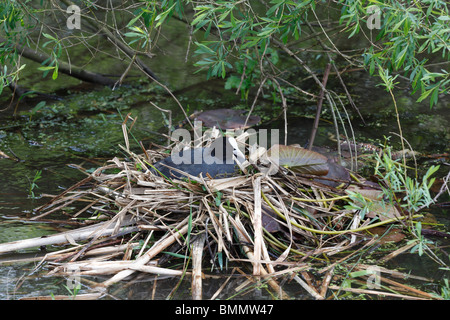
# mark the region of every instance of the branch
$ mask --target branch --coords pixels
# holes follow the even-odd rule
[[[92,27],[103,32],[111,42],[115,45],[121,50],[131,59],[135,58],[134,63],[146,74],[151,78],[155,80],[158,80],[157,76],[151,70],[141,59],[136,56],[136,52],[126,44],[116,37],[109,29],[104,26],[97,23],[89,18],[88,22]],[[61,1],[68,6],[75,4],[72,1],[66,0]]]
[[[308,149],[312,150],[313,145],[318,127],[319,123],[320,115],[321,113],[324,94],[324,90],[322,89],[319,96],[316,115],[313,128],[311,132],[311,134]],[[331,65],[332,64],[328,63],[325,70],[322,83],[325,88],[326,86],[330,70],[331,69]]]
[[[63,61],[58,61],[58,71],[86,82],[90,82],[110,86],[114,84],[113,80],[102,75],[97,73],[91,72],[81,68],[71,65]],[[16,49],[19,54],[24,57],[39,63],[42,63],[46,60],[50,58],[50,56],[46,54],[37,52],[27,47],[17,44],[15,45]],[[0,46],[8,40],[0,37]]]

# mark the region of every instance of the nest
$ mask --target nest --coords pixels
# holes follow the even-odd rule
[[[83,204],[71,212],[69,222],[84,218],[82,226],[63,234],[47,237],[46,243],[67,243],[69,248],[48,254],[41,262],[47,261],[53,275],[71,276],[75,269],[78,276],[103,275],[109,278],[96,286],[105,288],[140,273],[146,273],[176,277],[191,276],[193,299],[202,299],[202,279],[217,272],[227,275],[231,266],[236,266],[252,280],[266,282],[275,297],[286,299],[290,298],[280,284],[280,279],[295,281],[316,299],[325,299],[333,289],[338,291],[341,287],[330,284],[336,264],[343,264],[357,252],[371,247],[378,239],[370,231],[379,226],[407,220],[407,216],[396,213],[374,221],[372,214],[362,218],[359,211],[347,205],[355,205],[355,190],[363,191],[363,179],[354,175],[352,181],[343,181],[340,189],[315,181],[311,175],[297,173],[282,168],[275,174],[268,175],[259,165],[246,166],[242,175],[221,179],[211,179],[207,177],[187,177],[181,180],[167,180],[149,170],[152,164],[166,156],[163,149],[154,151],[149,150],[140,155],[131,152],[125,147],[128,157],[124,159],[115,158],[37,210],[38,214],[32,219],[39,220],[72,207],[77,203]],[[409,289],[397,294],[383,292],[379,294],[410,298],[431,298],[430,294],[417,290],[412,293]],[[167,260],[167,252],[184,255],[183,269],[174,269]],[[355,264],[353,270],[367,270],[374,266]],[[320,280],[310,281],[312,269]],[[361,277],[370,277],[370,272],[362,272]],[[389,270],[377,267],[381,272],[394,273]],[[387,260],[397,253],[378,261]],[[382,191],[371,189],[372,193]]]

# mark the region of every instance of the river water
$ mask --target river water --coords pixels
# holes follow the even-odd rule
[[[28,99],[18,105],[17,113],[13,115],[14,104],[7,112],[0,114],[0,150],[10,155],[14,155],[20,160],[0,159],[1,188],[0,193],[0,243],[46,235],[61,231],[63,227],[52,224],[23,222],[19,219],[33,217],[33,209],[46,202],[45,194],[56,195],[86,176],[74,166],[81,166],[86,169],[93,169],[116,155],[121,156],[118,144],[123,144],[121,127],[122,117],[129,112],[138,119],[134,133],[137,139],[162,143],[166,140],[159,134],[167,131],[163,124],[166,119],[163,113],[150,105],[149,100],[165,109],[172,111],[174,124],[184,119],[178,106],[165,91],[137,78],[128,86],[113,90],[82,84],[62,76],[50,89],[34,72],[27,77],[29,83],[34,83],[33,89],[50,93],[55,92],[63,99],[59,101],[46,100],[46,106],[35,113],[29,111],[44,99],[38,98]],[[247,109],[252,102],[242,102],[239,95],[224,89],[224,83],[219,80],[204,82],[204,73],[193,75],[192,59],[184,63],[186,48],[185,30],[175,26],[171,33],[184,41],[181,45],[170,41],[162,45],[166,53],[156,57],[150,63],[156,74],[173,90],[184,107],[191,113],[197,110],[238,107]],[[399,140],[392,132],[399,133],[390,95],[377,86],[377,80],[368,76],[364,71],[356,71],[345,75],[345,80],[364,120],[363,122],[355,112],[349,109],[357,141],[376,144],[384,142],[384,136],[390,136],[390,143],[398,148]],[[401,117],[403,133],[414,150],[427,154],[448,153],[450,118],[448,97],[444,97],[431,110],[427,102],[418,104],[405,88],[395,93]],[[33,272],[44,252],[32,248],[18,254],[0,255],[0,299],[14,299],[38,295],[67,294],[66,279],[45,276],[45,272]],[[288,123],[288,143],[305,144],[309,138],[315,106],[314,102],[306,103],[293,100],[289,102]],[[439,281],[449,276],[426,258],[407,254],[393,262],[391,266]],[[118,286],[111,290],[113,297],[125,299],[152,299],[153,277],[144,277],[128,287]],[[260,128],[276,128],[284,132],[284,118],[274,120],[273,105],[269,98],[258,103],[258,113],[266,116]],[[334,131],[329,112],[325,108],[315,144],[333,146],[334,142],[330,138]],[[174,279],[159,279],[156,299],[166,299],[178,280]],[[438,209],[434,212],[439,222],[448,230],[449,224],[447,209]],[[207,281],[204,290],[206,296],[217,291],[222,281]],[[190,298],[189,286],[187,282],[181,285],[174,298]],[[255,289],[244,298],[267,299],[271,297],[263,290]],[[37,256],[35,263],[7,262],[13,259],[27,258]],[[298,288],[292,288],[293,296],[297,299],[309,298]],[[43,177],[36,181],[37,187],[31,188],[33,178],[40,169]],[[330,86],[342,93],[336,80],[330,79]],[[8,105],[9,101],[4,94],[1,98],[2,109]],[[439,174],[443,176],[449,168],[444,165]],[[421,162],[424,168],[434,162]],[[233,287],[245,279],[237,279]],[[116,70],[115,65],[109,65],[111,70]],[[341,116],[346,117],[342,109]]]

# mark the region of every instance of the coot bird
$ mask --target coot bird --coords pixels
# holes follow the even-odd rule
[[[199,176],[201,173],[203,177],[211,176],[213,178],[221,178],[233,176],[238,172],[239,168],[233,155],[242,157],[242,153],[238,150],[237,145],[233,139],[230,144],[230,138],[225,138],[221,137],[214,140],[210,147],[188,149],[172,155],[154,164],[155,170],[151,168],[152,173],[159,175],[160,173],[168,178],[184,178],[188,177],[177,170],[179,170],[193,176]]]

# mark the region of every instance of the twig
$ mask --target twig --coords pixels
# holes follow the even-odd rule
[[[443,298],[436,295],[433,295],[429,293],[423,291],[401,283],[395,281],[381,276],[379,276],[380,280],[383,282],[385,282],[405,290],[405,291],[413,293],[428,299],[434,299],[443,300]]]
[[[91,180],[93,179],[93,175],[90,175],[64,191],[57,196],[53,198],[48,202],[42,206],[36,209],[35,212],[39,212],[43,209],[46,208],[69,192],[85,184]],[[39,215],[32,218],[29,220],[36,220],[41,218],[45,216],[50,213],[46,213]]]
[[[233,268],[232,272],[231,273],[220,287],[213,295],[210,299],[211,300],[215,300],[217,296],[221,293],[230,280],[231,280],[236,269],[237,268]]]
[[[263,87],[265,82],[266,82],[267,78],[266,76],[261,82],[261,83],[254,98],[252,105],[246,119],[244,126],[244,128],[246,127],[249,119],[253,111],[259,96]]]
[[[312,296],[317,300],[323,300],[324,298],[319,294],[304,281],[297,275],[295,275],[294,280],[298,283]]]
[[[25,297],[18,299],[21,300],[97,300],[104,294],[102,293],[88,293],[86,294],[77,294],[73,296],[61,295],[41,296]]]
[[[322,81],[323,86],[321,89],[318,101],[317,109],[314,123],[309,142],[308,149],[310,150],[312,149],[316,134],[318,127],[322,106],[324,95],[324,91],[327,83],[331,65],[332,64],[328,63],[325,69],[325,70],[323,78],[323,83]]]
[[[261,200],[261,176],[257,176],[253,181],[254,193],[254,210],[252,220],[254,231],[254,248],[253,252],[254,256],[257,261],[261,260],[263,241],[262,221]],[[253,265],[253,275],[257,276],[261,276],[261,264],[256,261]]]
[[[323,298],[325,298],[327,290],[332,278],[334,270],[334,267],[333,267],[327,271],[324,278],[321,289],[320,294]]]
[[[114,228],[107,228],[97,233],[98,229],[110,221],[83,228],[81,228],[49,236],[33,238],[5,243],[0,244],[0,253],[4,253],[36,247],[59,244],[64,244],[69,243],[72,241],[81,241],[97,236],[111,236],[114,232]],[[137,231],[138,227],[128,227],[121,230],[122,233],[129,233]]]
[[[170,146],[171,142],[172,123],[172,111],[170,110],[163,109],[159,107],[154,103],[151,100],[150,102],[154,107],[163,112],[165,112],[169,114],[168,134],[168,146]]]
[[[449,171],[443,181],[443,183],[439,191],[434,198],[433,197],[432,203],[436,203],[437,200],[444,192],[446,190],[450,193],[449,187],[448,185],[450,177],[450,171]],[[425,204],[418,208],[416,212],[419,212],[425,208],[429,206],[429,204]]]
[[[175,242],[179,238],[183,235],[188,232],[188,221],[189,217],[188,217],[178,224],[178,226],[174,229],[178,231],[172,235],[167,235],[154,244],[145,254],[140,257],[134,262],[136,266],[142,266],[146,264],[155,256],[163,250]],[[102,286],[107,287],[122,280],[135,272],[134,270],[125,270],[121,271],[111,278],[102,283]],[[201,221],[205,218],[202,216],[197,220]]]
[[[391,259],[408,250],[415,246],[417,244],[416,242],[412,242],[412,243],[406,245],[396,250],[385,256],[377,261],[377,263],[384,263]]]
[[[426,300],[428,299],[413,297],[406,295],[399,294],[383,291],[369,290],[365,289],[349,288],[345,288],[332,285],[334,286],[329,286],[329,289],[334,290],[342,291],[346,291],[361,294],[369,294],[373,295],[386,296],[400,298],[411,300]]]

